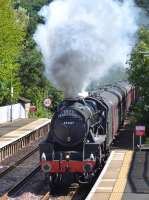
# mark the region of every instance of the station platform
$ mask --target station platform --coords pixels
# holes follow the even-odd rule
[[[130,150],[115,150],[113,151],[112,151],[105,166],[100,175],[86,199],[87,200],[100,200],[98,199],[105,200],[149,200],[149,152],[147,151],[136,151],[134,152]]]
[[[8,133],[17,129],[30,123],[36,120],[35,118],[28,118],[24,119],[20,119],[14,120],[11,122],[10,121],[5,123],[0,123],[0,137],[7,133]]]
[[[13,122],[13,124],[8,123],[4,125],[4,124],[0,126],[1,133],[0,140],[0,161],[1,161],[17,152],[21,149],[37,139],[41,137],[46,136],[49,130],[50,126],[51,119],[45,118],[40,118],[35,120],[33,119],[24,121],[20,120],[22,121]],[[6,130],[5,131],[4,127],[7,126]],[[3,131],[4,129],[4,133]]]
[[[86,200],[149,200],[149,150],[144,150],[140,151],[137,146],[139,143],[139,137],[135,136],[135,147],[133,151],[133,134],[134,128],[129,120],[125,120],[124,126],[120,129],[120,133],[118,137],[115,141],[113,145],[111,153],[102,171],[94,185],[92,189],[86,198]]]
[[[31,120],[31,122],[26,124],[22,126],[23,122],[22,124],[20,120],[21,126],[21,127],[2,135],[0,138],[0,148],[4,148],[3,147],[8,145],[8,144],[12,143],[21,138],[27,135],[31,132],[32,132],[49,123],[50,123],[51,120],[46,118],[42,118],[35,120]]]
[[[127,178],[129,171],[129,170],[133,155],[133,152],[128,150],[115,150],[113,151],[112,151],[105,166],[91,191],[86,199],[87,200],[91,200],[91,199],[95,200],[99,199],[104,200],[120,200],[122,199],[125,188],[127,182]]]

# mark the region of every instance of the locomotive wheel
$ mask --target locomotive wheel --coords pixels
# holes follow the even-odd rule
[[[44,184],[47,185],[48,185],[49,189],[49,191],[52,191],[53,189],[53,176],[48,173],[47,173],[45,174],[44,175]]]
[[[45,184],[48,184],[49,182],[49,178],[51,176],[47,173],[45,173],[44,176],[44,180]]]
[[[52,176],[52,183],[51,181],[52,185],[57,186],[62,184],[62,175],[60,174],[56,174]]]
[[[50,175],[49,178],[49,183],[50,187],[54,187],[63,185],[64,186],[70,185],[72,182],[72,176],[70,181],[69,178],[69,177],[66,173],[65,175],[59,174],[53,174],[55,175]]]
[[[83,185],[88,185],[92,184],[92,183],[94,179],[94,174],[86,174],[86,176],[82,175],[84,176],[80,176],[79,181],[78,181],[81,187],[82,184]]]
[[[56,187],[57,189],[57,186],[61,185],[61,175],[60,177],[57,173],[56,175],[49,175],[47,179],[46,177],[46,182],[49,186],[50,191],[53,191]]]

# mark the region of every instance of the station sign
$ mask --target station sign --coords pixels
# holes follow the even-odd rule
[[[32,112],[36,112],[37,110],[36,106],[32,105],[31,107],[30,105],[29,111]]]
[[[136,126],[136,136],[145,136],[145,126]]]
[[[50,98],[46,98],[44,101],[44,105],[47,109],[48,108],[51,106],[52,102]]]

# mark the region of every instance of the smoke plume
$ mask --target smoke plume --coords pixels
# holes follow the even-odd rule
[[[39,24],[34,35],[34,38],[43,56],[43,60],[46,69],[45,72],[47,78],[64,91],[66,97],[73,97],[78,95],[78,93],[84,90],[92,80],[101,78],[109,69],[115,65],[126,65],[127,56],[129,55],[135,43],[135,35],[138,27],[136,21],[138,14],[138,10],[135,6],[132,0],[119,1],[117,0],[55,0],[47,6],[44,6],[39,13],[39,15],[44,16],[45,24]]]

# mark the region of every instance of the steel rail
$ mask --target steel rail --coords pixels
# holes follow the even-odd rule
[[[12,165],[7,168],[7,169],[0,173],[0,178],[1,178],[17,167],[19,165],[24,162],[24,161],[30,157],[36,152],[39,150],[39,147],[37,147],[28,154],[19,160],[15,162],[16,163]]]
[[[51,194],[50,191],[46,192],[40,199],[41,200],[47,200],[52,199],[50,200],[55,199],[53,200],[60,199],[65,199],[66,198],[71,200],[72,199],[76,196],[79,188],[78,184],[77,186],[72,186],[68,187],[68,191],[67,195],[62,195],[62,193],[60,197],[58,196],[56,195],[58,194],[53,193],[55,194]]]
[[[40,171],[40,166],[38,166],[33,170],[32,170],[30,174],[17,183],[16,182],[15,186],[8,191],[1,197],[0,196],[0,200],[8,200],[9,198],[9,196],[11,196],[15,194],[19,191],[20,191],[21,188],[34,176]]]
[[[50,192],[47,192],[45,195],[40,198],[40,200],[49,200],[50,196]]]

